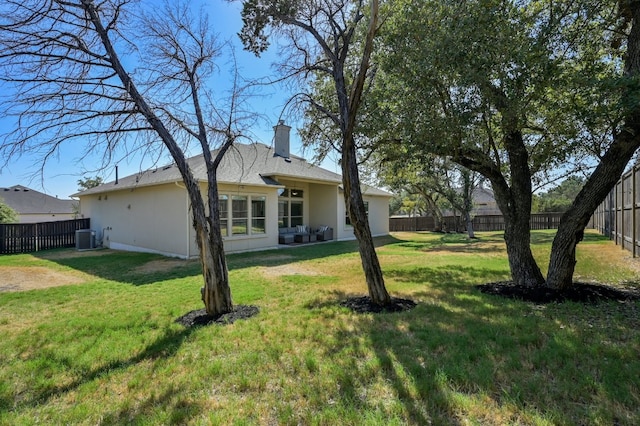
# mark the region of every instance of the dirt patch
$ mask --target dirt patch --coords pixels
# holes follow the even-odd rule
[[[167,272],[177,267],[186,266],[191,264],[196,261],[191,261],[176,259],[162,259],[160,260],[155,260],[147,262],[135,268],[133,272],[137,274],[142,274],[158,272]]]
[[[305,266],[300,264],[294,263],[295,264],[290,264],[275,266],[265,267],[259,268],[262,274],[267,277],[279,277],[289,275],[297,275],[316,276],[322,274],[310,267]]]
[[[619,301],[619,302],[640,300],[640,291],[637,289],[612,287],[604,284],[576,283],[570,288],[563,290],[545,287],[530,287],[515,285],[510,281],[504,281],[475,286],[482,292],[512,299],[516,299],[539,304],[558,303],[569,301],[583,303],[594,303],[606,301]]]
[[[45,252],[39,252],[34,254],[36,257],[49,260],[66,259],[72,258],[87,257],[92,257],[106,255],[115,253],[114,251],[109,249],[81,250],[70,249],[66,250],[57,250]]]
[[[286,254],[274,254],[270,255],[266,255],[260,256],[260,261],[265,262],[275,262],[288,261],[293,259],[293,256]]]
[[[51,287],[78,284],[88,281],[82,276],[77,274],[66,272],[56,271],[43,267],[0,267],[0,292],[13,292],[47,288]]]
[[[232,312],[217,316],[210,316],[207,314],[205,309],[193,310],[175,320],[176,322],[188,328],[192,327],[201,326],[212,324],[221,325],[231,324],[238,320],[251,318],[259,313],[259,309],[257,306],[249,305],[235,305]]]

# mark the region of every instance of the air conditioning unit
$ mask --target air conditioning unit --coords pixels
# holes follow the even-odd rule
[[[96,231],[89,229],[82,229],[80,230],[76,230],[75,239],[76,237],[76,250],[89,250],[95,248],[95,241]]]

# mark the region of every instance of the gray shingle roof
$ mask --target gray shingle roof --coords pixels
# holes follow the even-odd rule
[[[0,196],[8,206],[20,214],[68,214],[73,212],[74,200],[63,200],[31,189],[20,185],[16,185],[8,188],[0,188]]]
[[[239,184],[262,186],[282,186],[278,179],[285,178],[327,183],[338,185],[343,181],[340,175],[309,163],[301,157],[292,156],[288,159],[275,156],[272,148],[260,143],[252,144],[236,144],[225,155],[218,169],[217,177],[219,183]],[[102,193],[130,188],[182,181],[180,173],[175,164],[166,166],[142,172],[119,179],[117,184],[113,181],[74,195],[79,196]],[[203,181],[207,180],[206,169],[202,155],[190,157],[187,161],[196,179]],[[366,187],[366,193],[372,195],[390,195],[385,192],[374,188]]]

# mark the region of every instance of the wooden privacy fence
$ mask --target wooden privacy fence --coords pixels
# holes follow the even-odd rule
[[[424,231],[433,231],[435,228],[435,219],[432,217],[412,217],[410,218],[390,218],[389,230],[392,232],[409,231],[407,232]],[[474,230],[478,232],[489,231],[503,231],[505,228],[504,217],[501,215],[483,215],[474,217],[472,221]],[[559,224],[562,213],[539,213],[531,215],[531,230],[553,229],[557,229]],[[443,219],[447,230],[451,231],[466,232],[466,226],[460,218],[448,216]]]
[[[594,226],[599,232],[613,240],[624,249],[629,250],[635,258],[639,254],[638,247],[640,243],[640,231],[637,226],[640,219],[640,165],[634,165],[632,169],[624,174],[606,198],[595,211],[592,219]]]
[[[0,254],[6,254],[25,253],[56,248],[69,247],[75,247],[75,240],[76,230],[85,229],[89,229],[90,225],[90,218],[52,222],[18,224],[0,224]]]

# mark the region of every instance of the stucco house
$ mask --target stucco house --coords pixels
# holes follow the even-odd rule
[[[281,123],[276,128],[274,148],[259,143],[239,144],[227,152],[218,169],[221,219],[226,252],[248,251],[279,247],[278,237],[280,228],[304,225],[314,228],[325,226],[333,228],[333,239],[342,240],[355,238],[347,217],[341,185],[340,175],[309,163],[302,158],[289,155],[289,127]],[[91,218],[91,224],[103,246],[123,250],[152,252],[183,258],[197,257],[198,252],[193,229],[188,196],[176,165],[168,165],[122,178],[79,193],[81,216]],[[364,187],[363,194],[373,235],[386,235],[389,229],[388,206],[391,194],[376,188]],[[187,160],[194,174],[201,182],[202,192],[206,194],[206,171],[201,154]]]
[[[77,202],[69,199],[60,199],[34,190],[21,185],[15,185],[10,187],[0,188],[0,197],[4,202],[7,205],[17,212],[19,216],[19,223],[33,223],[71,220],[76,218],[75,206]]]

